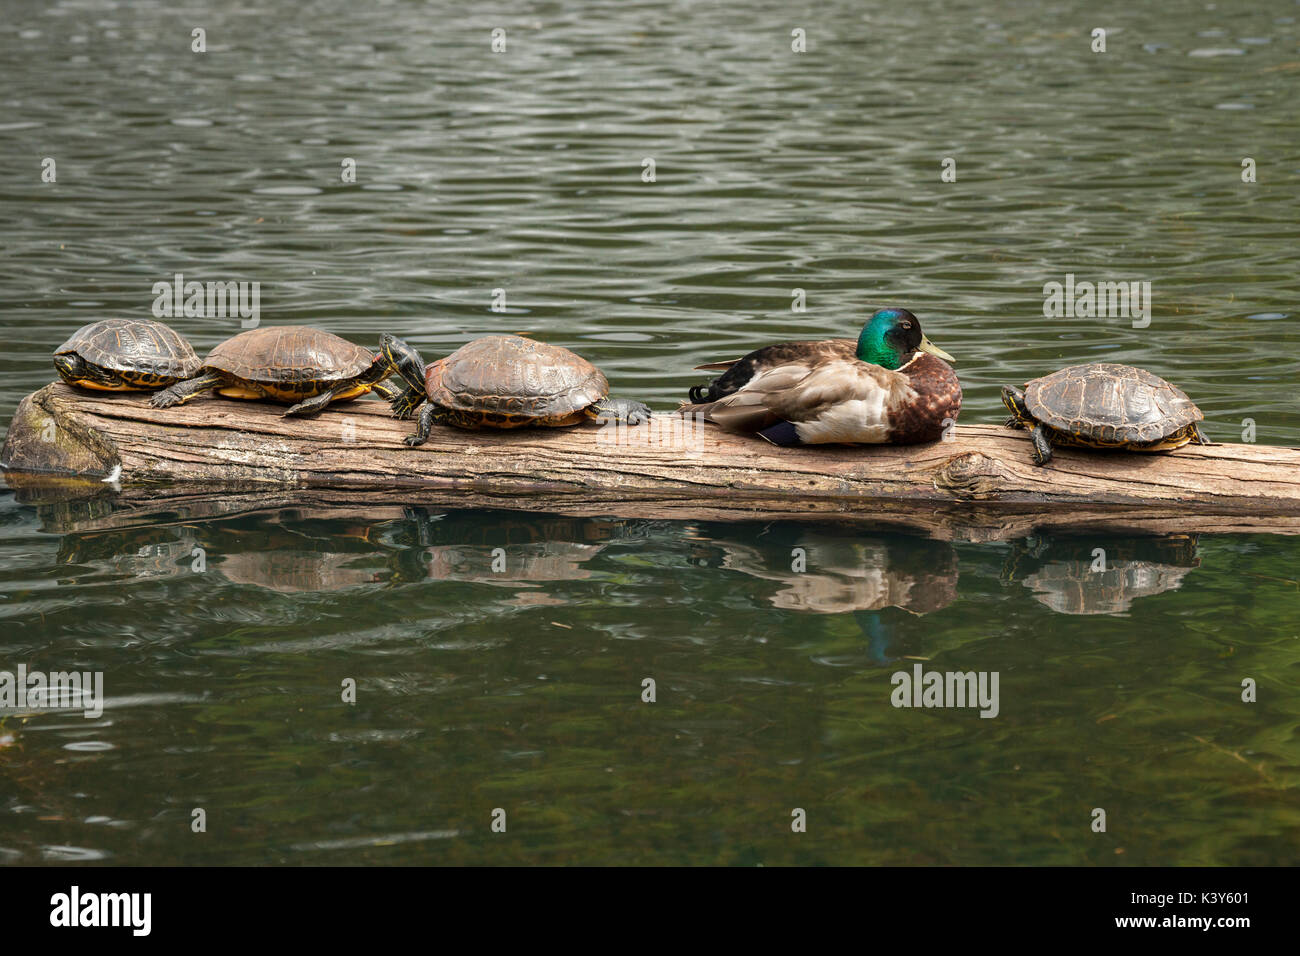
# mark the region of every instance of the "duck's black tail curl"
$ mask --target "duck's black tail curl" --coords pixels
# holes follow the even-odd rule
[[[713,393],[713,383],[693,386],[689,389],[688,395],[691,402],[698,404],[714,401]]]

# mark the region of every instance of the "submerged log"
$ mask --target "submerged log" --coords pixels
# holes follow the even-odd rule
[[[710,520],[816,518],[918,529],[942,538],[980,540],[1016,537],[1038,528],[1151,533],[1238,531],[1300,533],[1300,449],[1242,444],[1187,446],[1169,454],[1099,453],[1061,449],[1047,468],[1032,465],[1026,434],[995,425],[959,424],[949,440],[921,446],[781,448],[664,413],[638,429],[596,424],[571,428],[475,432],[435,427],[428,444],[412,450],[403,443],[414,424],[390,419],[385,403],[369,400],[335,406],[316,419],[282,419],[282,406],[205,397],[174,409],[154,410],[140,394],[80,393],[56,382],[25,398],[17,410],[0,456],[8,482],[36,501],[110,494],[119,506],[93,519],[114,526],[161,512],[193,518],[299,505],[324,509],[415,504],[448,508],[505,508],[566,514]],[[51,481],[75,478],[59,492]]]

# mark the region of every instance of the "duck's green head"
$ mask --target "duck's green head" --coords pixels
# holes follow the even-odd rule
[[[923,333],[918,318],[907,309],[887,308],[875,312],[868,321],[859,336],[856,355],[860,360],[876,364],[888,369],[895,370],[908,362],[918,350],[925,351],[951,362],[953,358],[928,340]]]

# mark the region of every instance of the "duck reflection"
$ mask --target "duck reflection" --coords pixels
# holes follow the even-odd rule
[[[957,594],[958,569],[956,553],[948,543],[901,536],[865,536],[804,529],[791,534],[771,536],[765,545],[721,539],[716,542],[723,551],[721,566],[784,585],[768,597],[776,608],[823,614],[878,610],[893,606],[921,616],[951,605]]]
[[[1127,613],[1135,599],[1179,589],[1185,576],[1200,564],[1196,535],[1120,538],[1074,538],[1040,535],[1015,543],[1003,571],[1003,582],[1023,584],[1041,604],[1059,613],[1081,615],[1111,615]]]
[[[908,622],[946,607],[956,599],[959,574],[957,552],[946,542],[906,535],[863,535],[852,531],[792,525],[767,527],[743,541],[735,540],[735,530],[718,528],[709,543],[721,550],[720,566],[782,585],[765,597],[774,607],[790,611],[817,614],[851,614],[866,642],[866,658],[879,665],[897,660],[898,649],[917,634]],[[850,664],[861,656],[853,654],[846,657],[821,655],[817,658],[824,663]]]

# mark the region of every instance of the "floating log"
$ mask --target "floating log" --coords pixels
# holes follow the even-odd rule
[[[577,515],[709,520],[818,519],[921,530],[942,539],[993,540],[1023,536],[1037,529],[1150,533],[1229,532],[1300,533],[1300,448],[1238,444],[1188,446],[1168,454],[1092,453],[1061,448],[1047,468],[1032,465],[1026,434],[995,425],[958,424],[950,440],[919,446],[781,448],[664,413],[639,428],[595,424],[570,428],[477,432],[435,427],[427,445],[412,449],[403,444],[414,424],[392,420],[384,403],[373,399],[334,406],[317,419],[283,419],[281,405],[204,397],[172,409],[154,410],[139,393],[82,393],[56,382],[22,399],[0,455],[8,483],[33,502],[111,496],[113,508],[65,513],[75,527],[119,527],[165,513],[181,521],[278,507],[307,507],[317,510],[399,507],[410,503],[439,508],[500,508]]]

